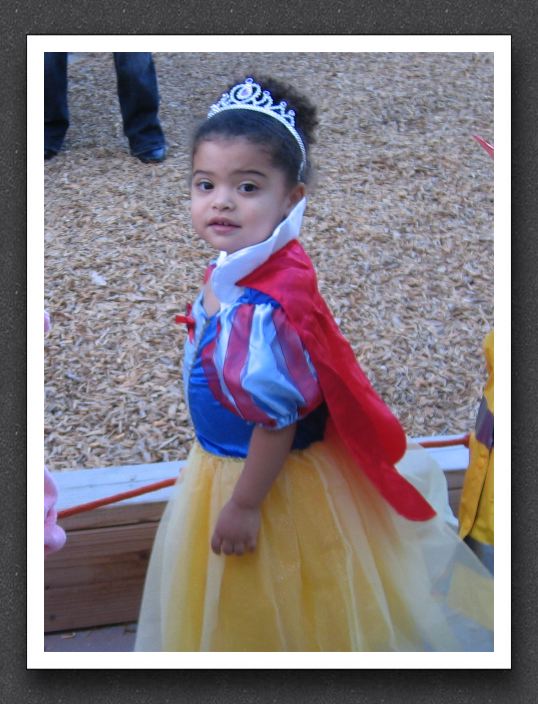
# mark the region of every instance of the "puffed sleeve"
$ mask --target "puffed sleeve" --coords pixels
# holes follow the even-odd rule
[[[297,333],[278,304],[270,303],[246,303],[233,307],[228,314],[221,316],[217,333],[212,349],[206,351],[206,366],[212,366],[213,388],[218,384],[217,394],[226,406],[245,420],[269,428],[278,429],[292,424],[320,405],[322,396],[316,373]]]

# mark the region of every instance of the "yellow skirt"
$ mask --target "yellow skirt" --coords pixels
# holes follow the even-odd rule
[[[399,470],[418,486],[438,511],[438,517],[424,523],[411,522],[399,516],[360,473],[338,442],[322,441],[305,450],[292,452],[262,505],[261,525],[256,552],[242,556],[216,556],[210,549],[211,534],[220,510],[229,498],[243,466],[243,461],[211,455],[195,444],[162,519],[151,556],[140,613],[135,650],[142,651],[433,651],[492,650],[493,583],[489,574],[445,520],[449,514],[445,476],[424,450],[410,448]]]

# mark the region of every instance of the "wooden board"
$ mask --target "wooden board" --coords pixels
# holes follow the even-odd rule
[[[126,525],[69,532],[65,548],[47,558],[45,573],[45,632],[68,630],[137,620],[138,613],[148,559],[158,523],[154,522],[137,525]]]
[[[45,562],[45,632],[64,631],[133,621],[137,620],[147,565],[158,523],[173,488],[172,487],[63,519],[61,523],[67,533],[67,543],[61,551],[48,557]],[[54,476],[59,490],[59,510],[156,482],[178,476],[184,464],[175,462],[63,472],[56,472]],[[433,448],[429,451],[444,471],[448,487],[450,505],[456,517],[468,458],[468,448],[466,447]]]

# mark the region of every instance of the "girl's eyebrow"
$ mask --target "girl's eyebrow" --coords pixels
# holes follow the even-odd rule
[[[234,175],[255,175],[263,178],[267,178],[267,174],[263,172],[253,169],[239,169],[231,173]],[[206,170],[198,169],[192,173],[193,177],[197,175],[205,175],[209,176],[213,175],[213,172]]]
[[[260,176],[266,179],[267,175],[267,174],[254,169],[247,169],[241,170],[239,169],[234,172],[234,174],[246,175],[249,174]]]

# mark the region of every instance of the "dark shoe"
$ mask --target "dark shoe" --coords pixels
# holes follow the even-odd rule
[[[140,154],[135,155],[138,159],[144,163],[158,163],[163,161],[166,157],[166,147],[160,147],[143,152]]]
[[[57,155],[58,152],[55,151],[50,149],[45,149],[44,152],[44,158],[45,160],[49,160],[53,158]]]

